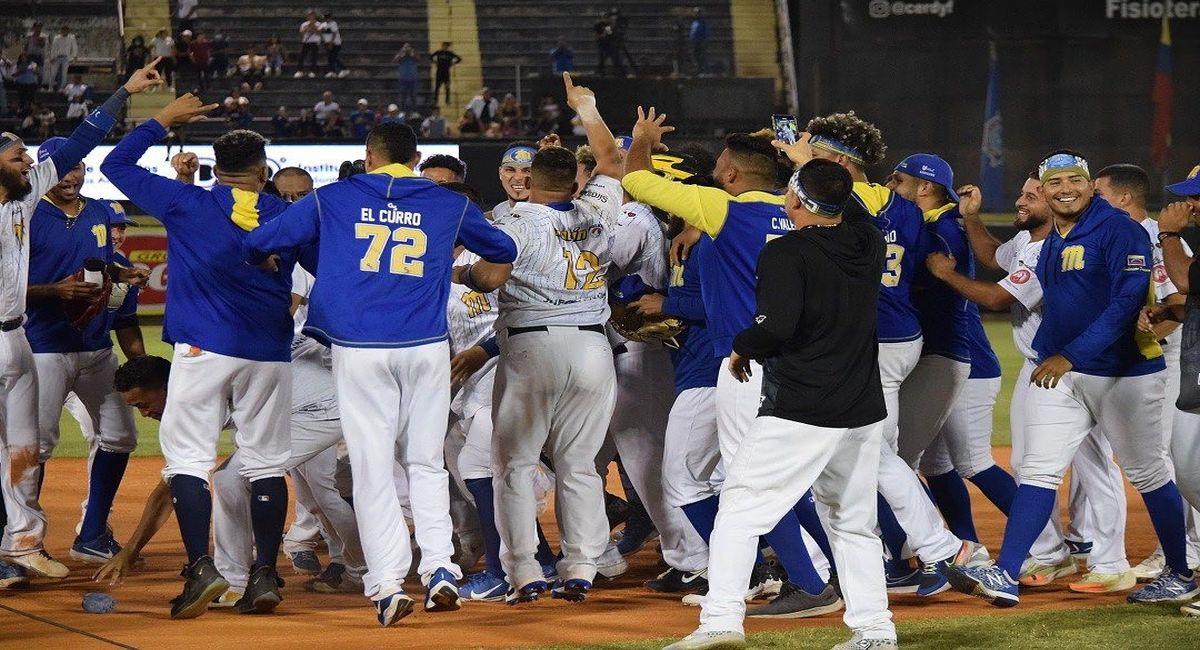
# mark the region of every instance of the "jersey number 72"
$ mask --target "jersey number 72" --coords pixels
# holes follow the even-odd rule
[[[395,242],[390,251],[389,271],[394,274],[422,277],[424,269],[423,262],[418,259],[426,253],[427,241],[425,233],[417,228],[405,227],[392,228],[381,224],[355,223],[355,239],[369,239],[367,249],[360,261],[360,270],[368,272],[379,272],[382,255],[388,241]]]

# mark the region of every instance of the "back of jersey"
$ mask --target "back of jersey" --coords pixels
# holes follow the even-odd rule
[[[519,204],[512,213],[496,221],[495,225],[507,233],[516,242],[517,254],[511,278],[500,290],[498,327],[572,326],[604,324],[610,316],[606,276],[611,260],[611,238],[621,205],[622,191],[619,180],[598,175],[590,181],[579,197],[572,203],[546,205],[526,203]]]
[[[911,297],[911,288],[917,265],[922,263],[927,251],[926,236],[922,212],[918,206],[880,185],[869,183],[855,182],[851,201],[847,203],[845,214],[847,218],[866,218],[876,225],[883,234],[886,246],[885,265],[882,275],[877,328],[879,342],[897,342],[915,340],[922,334],[917,312]]]

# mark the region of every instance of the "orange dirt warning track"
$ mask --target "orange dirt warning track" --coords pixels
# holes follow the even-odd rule
[[[696,627],[698,609],[681,605],[677,596],[646,591],[640,584],[662,570],[650,544],[631,559],[629,572],[614,582],[598,585],[586,603],[575,605],[549,599],[515,608],[501,603],[467,603],[459,612],[431,614],[419,610],[390,629],[379,628],[369,602],[359,594],[324,595],[304,592],[302,579],[284,559],[279,564],[286,583],[283,602],[274,615],[257,617],[216,609],[194,620],[170,621],[168,602],[182,587],[179,571],[184,561],[177,527],[173,518],[143,552],[147,562],[116,589],[90,582],[92,568],[70,559],[68,553],[86,482],[85,459],[55,459],[49,464],[43,499],[50,521],[49,552],[72,569],[72,576],[60,581],[36,580],[30,590],[0,593],[0,648],[65,648],[121,645],[139,648],[201,646],[207,648],[291,648],[322,644],[342,648],[384,643],[391,647],[491,648],[615,642],[684,635]],[[912,596],[893,596],[891,605],[898,620],[971,614],[988,615],[1122,603],[1125,594],[1102,597],[1071,593],[1061,581],[1043,590],[1024,589],[1020,607],[997,611],[976,599],[949,592],[925,600]],[[111,521],[121,542],[133,530],[145,500],[159,476],[160,458],[134,458],[130,463]],[[1141,499],[1127,486],[1129,501],[1128,557],[1139,562],[1155,545]],[[1004,519],[971,487],[980,535],[994,555],[998,550]],[[747,632],[841,625],[840,614],[799,621],[747,620]],[[82,611],[81,598],[89,591],[107,591],[118,600],[116,611],[105,616]],[[997,448],[997,457],[1007,464],[1008,448]],[[420,594],[418,581],[410,580],[410,593]],[[556,541],[556,529],[550,524],[546,532]]]

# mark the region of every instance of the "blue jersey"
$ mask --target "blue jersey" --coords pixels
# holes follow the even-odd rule
[[[242,257],[255,264],[272,252],[317,244],[316,281],[309,297],[310,305],[304,332],[325,343],[349,347],[399,348],[431,343],[447,339],[447,303],[456,241],[489,262],[510,263],[517,257],[514,240],[487,222],[480,209],[466,198],[417,175],[404,165],[393,164],[322,187],[291,206],[279,220],[263,225],[247,237]]]
[[[968,331],[969,325],[968,300],[931,274],[923,262],[915,270],[912,298],[917,309],[923,341],[922,355],[932,354],[963,362],[970,362],[972,358]],[[924,217],[931,250],[953,256],[956,261],[956,272],[973,278],[975,274],[974,258],[962,224],[959,211],[953,203],[927,212]]]
[[[289,251],[281,256],[280,271],[269,273],[243,263],[242,242],[250,232],[280,215],[288,205],[274,196],[219,185],[209,190],[163,177],[143,169],[136,163],[150,146],[167,134],[156,120],[149,120],[130,132],[105,159],[100,170],[137,205],[163,223],[168,233],[168,262],[170,266],[163,337],[167,342],[188,344],[215,353],[247,360],[289,362],[293,323],[289,313],[293,256]]]
[[[55,283],[79,271],[89,257],[100,259],[107,265],[124,259],[114,254],[109,237],[109,228],[114,212],[107,202],[85,199],[84,207],[74,220],[69,220],[64,212],[44,197],[38,204],[30,223],[30,254],[29,285],[46,285]],[[93,351],[111,347],[110,330],[125,326],[131,314],[136,315],[136,292],[132,292],[118,309],[103,309],[80,330],[72,326],[59,300],[32,301],[27,308],[26,334],[34,353],[63,353]]]
[[[879,342],[899,342],[915,340],[922,335],[919,317],[911,295],[915,271],[922,266],[929,247],[921,210],[913,203],[892,192],[882,185],[855,181],[851,200],[846,204],[845,218],[866,217],[883,233],[886,246],[884,271],[882,275],[878,312],[877,334]]]
[[[984,329],[978,307],[974,302],[968,302],[967,336],[970,348],[970,359],[971,367],[969,379],[989,379],[1001,377],[1001,366]]]
[[[704,234],[692,249],[688,258],[682,266],[673,267],[670,285],[662,307],[663,312],[683,319],[688,326],[682,337],[679,349],[671,352],[675,368],[675,387],[677,394],[692,388],[705,387],[715,387],[718,373],[722,364],[722,358],[714,355],[711,335],[706,326],[706,318],[700,274],[700,267],[705,257],[711,254],[712,241]]]
[[[1032,343],[1040,362],[1053,355],[1062,355],[1072,363],[1073,371],[1084,374],[1116,377],[1145,375],[1165,368],[1161,347],[1153,335],[1139,332],[1135,326],[1141,308],[1155,301],[1151,273],[1153,263],[1151,242],[1145,229],[1125,212],[1114,207],[1098,196],[1094,197],[1065,238],[1053,227],[1043,245],[1035,272],[1043,289],[1042,322]]]

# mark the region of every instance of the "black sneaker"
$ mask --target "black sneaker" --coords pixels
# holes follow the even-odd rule
[[[239,614],[270,614],[283,599],[278,589],[284,584],[274,568],[265,565],[259,567],[252,572],[242,598],[238,600],[234,607]]]
[[[344,565],[336,562],[330,562],[318,577],[306,581],[305,590],[323,593],[333,593],[346,592],[351,593],[363,591],[363,584],[361,579],[354,579],[347,573]]]
[[[644,583],[646,588],[656,592],[671,593],[695,593],[706,592],[708,587],[706,576],[706,569],[694,572],[685,572],[671,568],[652,579]]]
[[[820,595],[812,595],[790,582],[785,582],[782,586],[779,595],[767,604],[746,609],[746,617],[765,618],[801,618],[817,616],[841,610],[844,604],[832,586],[827,585]]]
[[[770,562],[764,562],[754,566],[751,576],[746,601],[761,597],[772,597],[778,594],[784,581],[777,566]]]
[[[195,561],[192,565],[184,568],[180,575],[186,579],[182,593],[172,601],[171,618],[176,619],[196,618],[206,611],[210,601],[224,593],[229,587],[229,583],[217,570],[211,557],[205,556]]]

